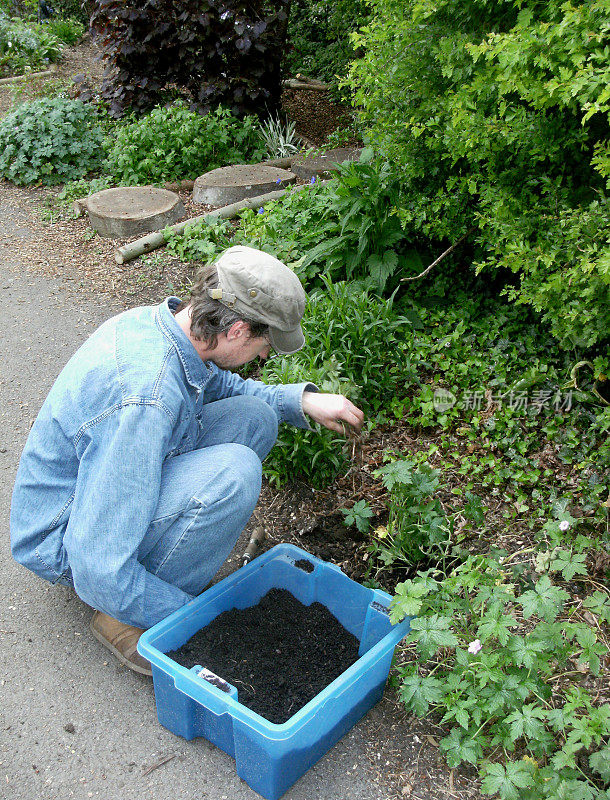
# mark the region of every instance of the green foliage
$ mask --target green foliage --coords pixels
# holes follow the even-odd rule
[[[84,26],[88,26],[91,14],[93,10],[94,0],[54,0],[52,5],[61,19],[69,19],[78,21]]]
[[[289,193],[279,200],[266,206],[262,214],[242,214],[244,235],[257,247],[271,252],[292,265],[305,283],[318,282],[320,274],[335,280],[362,280],[378,291],[396,286],[396,278],[405,272],[419,271],[422,263],[418,253],[406,241],[396,212],[400,201],[400,188],[390,164],[374,158],[372,150],[363,151],[359,162],[346,162],[340,166],[336,177],[324,186],[299,192]]]
[[[263,464],[263,472],[269,481],[279,487],[294,479],[306,480],[313,488],[326,486],[346,467],[348,458],[344,438],[327,429],[311,430],[296,429],[291,426],[280,426],[276,444]],[[313,382],[321,391],[350,393],[352,388],[342,373],[341,367],[331,355],[312,352],[306,344],[308,352],[299,351],[298,357],[282,358],[275,357],[266,362],[261,376],[264,381],[270,383],[290,383]],[[303,327],[307,331],[307,320]]]
[[[344,524],[349,527],[355,524],[358,530],[362,533],[367,533],[370,527],[370,520],[374,513],[373,511],[365,500],[359,500],[350,508],[343,508],[339,509],[344,515]]]
[[[78,19],[68,18],[52,18],[45,24],[48,31],[59,40],[69,45],[74,45],[83,37],[85,30],[85,26]]]
[[[43,66],[60,58],[62,50],[61,41],[44,25],[38,25],[34,23],[27,23],[16,17],[11,18],[0,9],[0,75],[17,74],[22,73],[28,68]]]
[[[300,139],[296,133],[295,128],[295,123],[288,121],[284,122],[278,117],[269,117],[265,122],[260,125],[260,133],[267,149],[267,154],[269,158],[284,158],[293,155],[299,151],[300,147]]]
[[[376,471],[375,476],[381,477],[383,485],[388,491],[387,503],[389,514],[387,526],[376,529],[369,549],[386,568],[402,563],[414,564],[426,557],[438,559],[447,547],[453,525],[445,513],[436,495],[440,482],[440,471],[423,464],[419,466],[409,459],[395,460]]]
[[[568,594],[543,574],[528,591],[519,593],[501,556],[470,556],[448,576],[430,569],[398,585],[390,610],[393,622],[415,614],[408,640],[408,656],[398,668],[401,696],[409,710],[421,717],[435,710],[451,728],[439,745],[452,769],[465,761],[480,767],[483,793],[507,800],[559,800],[565,797],[603,798],[604,792],[582,772],[579,759],[590,751],[589,766],[606,780],[610,777],[607,738],[610,734],[610,706],[596,706],[586,689],[565,682],[566,664],[572,662],[597,675],[600,657],[609,652],[596,633],[570,609],[568,619],[556,622]],[[587,599],[587,605],[607,605],[608,593],[598,592],[598,597]],[[504,753],[503,763],[491,759],[501,748]]]
[[[189,225],[181,235],[168,232],[168,246],[171,252],[184,260],[198,260],[217,256],[228,244],[228,236],[232,236],[231,244],[245,244],[269,252],[292,267],[303,281],[307,279],[301,268],[304,251],[320,242],[319,232],[328,202],[328,189],[314,186],[306,191],[289,191],[279,201],[268,204],[261,211],[245,210],[240,216],[240,228],[233,229],[225,223],[210,221]]]
[[[230,246],[238,243],[233,237],[234,230],[228,221],[211,218],[206,218],[200,221],[188,224],[181,233],[176,233],[169,228],[164,233],[167,243],[167,248],[169,253],[183,261],[212,261],[222,252]]]
[[[297,191],[288,190],[279,200],[266,204],[261,214],[251,210],[243,212],[240,216],[243,238],[253,246],[272,254],[292,267],[305,284],[309,281],[308,275],[302,268],[303,259],[309,251],[323,240],[323,230],[330,215],[330,204],[333,190],[332,183],[323,186],[315,184],[303,190]]]
[[[400,6],[388,0],[372,0],[370,23],[353,39],[364,55],[353,65],[349,79],[360,116],[372,144],[399,169],[404,193],[399,215],[407,236],[423,236],[439,243],[454,242],[470,230],[475,268],[506,280],[507,269],[517,276],[505,285],[510,298],[541,311],[556,337],[566,346],[603,348],[610,332],[610,209],[607,196],[610,161],[607,143],[610,105],[606,33],[610,24],[609,0],[539,3],[517,0],[488,2],[453,0],[409,0]]]
[[[400,274],[421,270],[422,263],[418,253],[406,242],[396,212],[399,203],[400,189],[389,163],[377,161],[370,149],[363,152],[360,161],[341,164],[337,176],[326,184],[299,191],[288,191],[284,196],[260,209],[243,211],[240,216],[241,226],[234,239],[234,243],[245,243],[271,253],[292,267],[306,285],[323,285],[322,275],[333,281],[356,280],[377,291],[396,289]],[[214,230],[205,226],[191,230],[189,244],[179,245],[177,236],[172,239],[174,248],[180,247],[188,258],[197,257],[198,247],[194,240],[198,236],[210,240],[200,247],[207,253],[214,238]],[[133,164],[133,156],[126,154],[124,158]]]
[[[77,100],[57,98],[36,100],[22,105],[2,119],[0,123],[0,174],[17,184],[26,184],[40,181],[46,184],[52,184],[82,176],[99,164],[99,154],[103,136],[95,110]]]
[[[293,76],[299,73],[329,83],[335,89],[337,84],[337,77],[345,74],[348,63],[354,58],[354,50],[349,34],[365,23],[368,15],[367,4],[361,0],[339,0],[333,3],[326,0],[293,0],[291,7],[288,31],[289,50],[283,64],[285,74]]]
[[[317,384],[322,391],[343,393],[359,405],[371,417],[385,405],[387,395],[402,395],[413,378],[407,355],[410,325],[408,320],[397,312],[392,303],[345,283],[331,284],[327,282],[325,290],[317,290],[310,295],[303,322],[306,344],[302,350],[288,358],[271,358],[265,364],[261,376],[266,383],[280,383],[310,381]],[[285,426],[280,431],[278,443],[264,463],[264,473],[278,485],[297,477],[303,477],[315,486],[327,485],[346,463],[347,451],[344,438],[327,430],[311,432]]]
[[[89,179],[85,178],[81,178],[67,182],[58,194],[57,199],[67,204],[71,204],[75,200],[80,199],[89,195],[112,187],[116,185],[107,175],[102,177]]]
[[[170,106],[156,108],[148,114],[119,128],[115,135],[110,137],[106,170],[118,180],[127,183],[157,183],[169,180],[193,179],[209,170],[232,163],[247,163],[264,158],[264,149],[258,133],[258,121],[252,116],[239,121],[226,110],[220,109],[204,115],[191,111],[183,104],[177,103]]]
[[[326,274],[349,279],[366,279],[379,290],[383,290],[394,275],[421,269],[420,256],[410,247],[397,253],[397,246],[403,242],[404,234],[397,213],[401,190],[391,163],[377,161],[371,148],[363,150],[359,162],[347,161],[340,166],[336,182],[333,187],[329,204],[330,219],[319,233],[324,237],[319,245],[306,254],[302,268],[310,278],[323,268]]]

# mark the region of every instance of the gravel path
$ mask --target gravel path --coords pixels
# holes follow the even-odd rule
[[[212,798],[219,800],[253,800],[258,796],[237,777],[233,760],[202,739],[188,742],[166,731],[157,722],[151,681],[122,668],[88,633],[90,610],[68,589],[48,585],[12,561],[9,547],[8,516],[11,492],[19,456],[31,424],[54,379],[74,350],[103,320],[125,308],[126,303],[83,282],[36,213],[37,201],[22,190],[0,183],[0,262],[3,368],[0,380],[0,464],[4,477],[0,491],[2,509],[0,627],[0,784],[13,800],[85,798],[94,797],[142,800]],[[421,729],[406,723],[391,693],[285,795],[288,800],[322,797],[328,800],[380,800],[397,797],[434,800],[447,796],[438,786],[454,787],[436,761],[436,750],[424,741]],[[146,770],[166,758],[170,759],[151,771]]]

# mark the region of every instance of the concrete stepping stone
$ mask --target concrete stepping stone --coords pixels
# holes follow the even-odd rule
[[[231,204],[247,198],[259,196],[275,190],[285,188],[296,181],[296,177],[291,171],[263,164],[254,165],[235,165],[223,167],[211,171],[197,178],[193,190],[193,202],[219,207]]]
[[[103,237],[116,238],[125,238],[158,230],[178,222],[185,214],[185,208],[178,195],[171,191],[151,186],[138,186],[106,189],[89,196],[83,201],[79,201],[87,210],[92,227]]]
[[[362,151],[362,148],[338,148],[328,151],[321,155],[302,156],[298,156],[291,160],[291,169],[300,179],[310,179],[313,177],[328,177],[331,172],[336,171],[337,165],[347,160],[358,160]]]

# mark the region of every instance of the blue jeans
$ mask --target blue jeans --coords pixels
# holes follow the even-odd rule
[[[260,493],[262,469],[261,463],[275,443],[278,423],[276,413],[268,404],[256,397],[240,395],[204,405],[199,436],[194,450],[167,459],[164,464],[159,502],[153,519],[138,550],[138,561],[151,573],[192,595],[197,595],[207,586],[230,553],[255,508]]]

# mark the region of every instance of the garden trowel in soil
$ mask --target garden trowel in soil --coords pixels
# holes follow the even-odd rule
[[[255,527],[250,538],[242,559],[242,562],[241,566],[244,566],[252,560],[257,555],[259,550],[266,538],[266,531],[264,527],[259,525]]]

